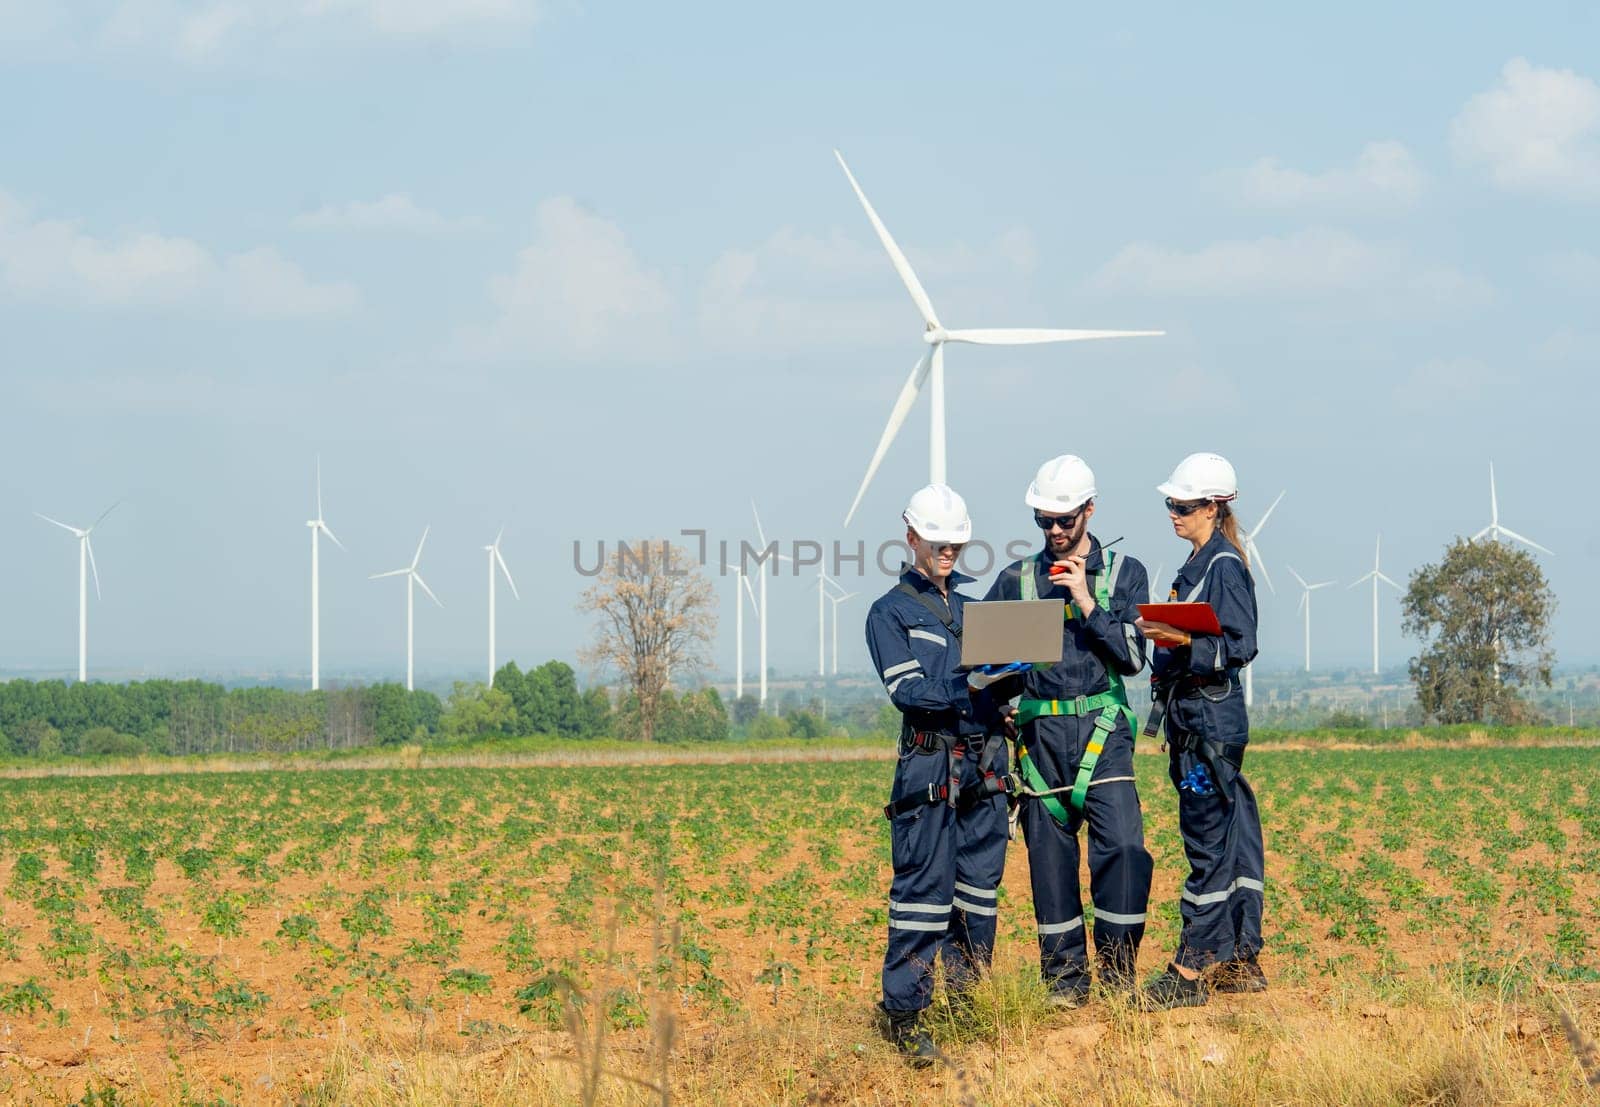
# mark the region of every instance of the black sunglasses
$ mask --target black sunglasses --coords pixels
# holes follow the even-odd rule
[[[1167,511],[1180,517],[1187,517],[1204,507],[1211,501],[1187,502],[1176,501],[1169,497],[1164,502]]]
[[[1054,527],[1058,526],[1064,531],[1070,531],[1082,517],[1084,509],[1082,508],[1067,515],[1047,517],[1035,512],[1034,521],[1041,530],[1047,532]]]

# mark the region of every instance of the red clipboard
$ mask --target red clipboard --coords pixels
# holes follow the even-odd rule
[[[1214,610],[1207,602],[1168,602],[1136,605],[1141,617],[1150,621],[1161,622],[1192,634],[1221,635],[1221,627]]]

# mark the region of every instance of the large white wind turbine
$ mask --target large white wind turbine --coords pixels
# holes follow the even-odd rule
[[[1482,539],[1500,540],[1509,539],[1548,554],[1554,554],[1551,550],[1527,538],[1500,525],[1498,521],[1498,508],[1493,465],[1491,460],[1489,467],[1491,500],[1491,521],[1489,525],[1473,536],[1471,540],[1475,542]]]
[[[1309,584],[1289,565],[1289,570],[1303,590],[1298,607],[1304,612],[1305,670],[1308,674],[1311,670],[1311,592],[1331,586],[1337,582],[1328,581]]]
[[[1280,492],[1255,526],[1242,536],[1246,553],[1249,558],[1252,571],[1258,571],[1267,584],[1269,591],[1275,591],[1256,542],[1271,515],[1285,494],[1285,490]],[[1253,663],[1243,667],[1243,685],[1246,707],[1253,705],[1253,682],[1252,675]]]
[[[36,512],[40,519],[72,532],[77,538],[79,545],[79,661],[78,680],[85,683],[87,679],[87,581],[89,572],[93,574],[97,599],[101,596],[97,567],[94,558],[90,536],[92,532],[118,505],[114,503],[87,528],[78,528]]]
[[[1381,534],[1376,539],[1374,564],[1373,569],[1348,586],[1353,588],[1371,579],[1372,583],[1373,651],[1373,674],[1379,674],[1378,584],[1382,582],[1398,590],[1400,586],[1382,572],[1380,566],[1381,544]]]
[[[500,551],[500,543],[504,530],[502,525],[493,543],[485,547],[488,554],[488,684],[492,686],[496,669],[496,566],[503,573],[516,599],[520,600],[520,596]]]
[[[760,607],[753,589],[741,565],[736,565],[732,568],[735,579],[736,634],[735,700],[742,699],[744,682],[744,602],[747,597],[759,617]]]
[[[320,594],[319,547],[320,537],[323,533],[341,549],[345,549],[324,521],[323,514],[319,456],[316,467],[316,517],[306,523],[311,532],[311,690],[320,689]]]
[[[442,608],[442,604],[418,573],[417,568],[425,541],[431,528],[426,525],[412,562],[407,567],[370,575],[370,580],[401,575],[407,576],[407,674],[406,685],[408,690],[414,690],[414,586],[420,586],[430,599]]]
[[[1022,328],[946,329],[939,321],[930,299],[904,255],[873,208],[839,152],[834,152],[879,238],[924,321],[923,341],[931,348],[917,361],[897,398],[845,522],[848,526],[887,450],[925,384],[930,388],[930,483],[946,483],[944,344],[950,341],[984,345],[1019,345],[1121,337],[1156,336],[1165,332]]]

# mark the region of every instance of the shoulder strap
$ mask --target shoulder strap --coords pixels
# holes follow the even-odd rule
[[[1035,554],[1019,562],[1019,598],[1023,600],[1034,600],[1038,598],[1035,574],[1042,555]]]
[[[1096,575],[1095,600],[1097,605],[1105,609],[1109,615],[1111,609],[1111,600],[1114,593],[1116,582],[1121,570],[1122,559],[1109,550],[1102,550],[1103,564],[1102,571]]]
[[[962,634],[962,628],[955,623],[946,603],[943,609],[931,593],[917,589],[904,580],[897,584],[896,589],[918,601],[937,617],[949,633],[959,640]]]
[[[1185,598],[1185,602],[1193,602],[1206,584],[1210,571],[1218,561],[1232,559],[1243,564],[1243,560],[1237,553],[1230,550],[1222,550],[1213,556],[1197,582]]]

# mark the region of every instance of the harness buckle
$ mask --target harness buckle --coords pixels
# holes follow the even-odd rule
[[[1084,694],[1079,694],[1071,701],[1074,709],[1072,713],[1077,716],[1081,716],[1087,713],[1087,702],[1089,697]]]

